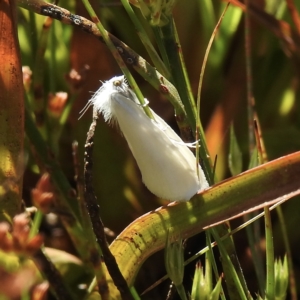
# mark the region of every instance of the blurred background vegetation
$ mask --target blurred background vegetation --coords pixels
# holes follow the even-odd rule
[[[78,141],[79,173],[82,177],[84,146],[87,132],[92,119],[92,108],[78,121],[79,112],[104,81],[122,73],[106,46],[93,36],[81,30],[19,7],[17,13],[18,36],[21,52],[21,64],[30,68],[27,93],[29,110],[36,112],[36,126],[60,163],[62,169],[74,188],[76,187],[72,143]],[[250,20],[251,62],[253,94],[268,158],[272,160],[300,149],[300,108],[299,104],[300,56],[300,20],[297,14],[300,10],[300,2],[295,0],[296,10],[289,10],[290,0],[252,0],[254,8],[249,11]],[[250,80],[246,75],[245,32],[245,15],[242,8],[231,3],[226,13],[209,54],[201,94],[201,120],[211,158],[218,157],[215,176],[217,182],[231,176],[228,164],[230,133],[232,123],[242,155],[242,170],[246,170],[250,160],[249,151],[247,89]],[[118,131],[101,120],[97,128],[94,153],[94,184],[104,224],[117,235],[131,222],[145,213],[167,203],[151,194],[143,184],[139,171],[125,140]],[[197,96],[200,72],[208,42],[226,4],[219,0],[178,0],[174,6],[173,13],[193,94]],[[120,1],[114,0],[99,0],[90,2],[106,29],[151,63],[150,59]],[[300,218],[299,198],[294,198],[282,206],[293,257],[296,278],[300,276],[298,251],[300,246],[298,225]],[[136,73],[132,72],[144,96],[150,101],[150,107],[179,133],[171,104]],[[42,174],[30,149],[30,143],[25,138],[25,157],[23,163],[23,198],[27,207],[32,205],[31,192]],[[60,222],[46,217],[41,226],[46,238],[46,246],[64,250],[76,254]],[[258,291],[258,284],[255,278],[251,255],[245,232],[234,235],[237,251],[252,295]],[[162,254],[158,253],[145,264],[137,280],[137,290],[142,291],[165,273]],[[277,215],[273,213],[273,222],[275,255],[283,257],[285,251],[282,234]],[[90,19],[81,1],[61,0],[58,5],[76,14]],[[186,253],[187,257],[206,245],[203,234],[188,240]],[[134,9],[155,47],[156,45],[152,27],[143,17],[138,8]],[[142,299],[164,299],[168,288],[165,284]],[[191,264],[185,272],[186,287],[190,290],[195,264]],[[262,232],[259,248],[264,252],[264,238]],[[235,220],[233,224],[241,223]]]

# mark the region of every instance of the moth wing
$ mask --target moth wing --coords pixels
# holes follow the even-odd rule
[[[124,135],[141,171],[143,181],[150,191],[159,197],[174,201],[182,201],[189,200],[201,187],[196,172],[196,164],[194,155],[187,147],[179,137],[158,115],[153,112],[155,119],[159,122],[159,127],[146,115],[140,106],[128,98],[119,93],[116,93],[111,96],[111,113],[118,122],[120,128]],[[177,141],[183,143],[174,143],[172,139]]]
[[[170,126],[159,116],[152,110],[151,110],[154,116],[155,116],[155,120],[159,123],[159,125],[168,138],[176,144],[178,145],[178,147],[182,153],[182,154],[185,158],[187,163],[189,164],[192,169],[196,163],[194,154],[192,152],[188,147],[186,144]],[[199,191],[201,191],[209,187],[209,185],[207,181],[204,173],[200,165],[199,168],[199,176],[200,186]]]

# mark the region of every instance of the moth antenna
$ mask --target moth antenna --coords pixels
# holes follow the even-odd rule
[[[93,98],[94,100],[95,96],[97,96],[97,93],[99,93],[101,89],[101,86],[100,89],[95,92],[94,93],[94,94],[91,99],[90,99],[79,113],[80,116],[79,116],[78,120],[80,120],[86,112],[90,107],[90,106],[94,104],[93,101],[94,103]],[[100,81],[103,87],[103,84],[106,82],[104,82],[100,80]]]
[[[90,107],[93,103],[92,102],[90,99],[79,113],[79,117],[78,119],[79,121],[82,117]]]

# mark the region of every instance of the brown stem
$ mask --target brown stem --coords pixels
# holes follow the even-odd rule
[[[73,297],[64,284],[63,279],[61,275],[54,265],[45,255],[42,251],[43,250],[39,250],[34,254],[33,259],[36,264],[38,268],[45,276],[46,277],[50,284],[51,289],[54,293],[56,297],[56,299],[61,300],[67,300],[74,299]]]
[[[129,289],[127,283],[122,274],[116,262],[116,260],[109,249],[105,234],[104,227],[103,223],[100,217],[100,211],[94,191],[93,184],[92,170],[93,164],[92,157],[94,142],[94,135],[97,123],[98,116],[96,112],[94,112],[93,121],[88,132],[85,146],[84,163],[85,202],[88,213],[89,214],[96,240],[102,251],[103,257],[109,273],[119,291],[121,295],[122,299],[133,299]],[[102,293],[109,293],[107,288],[103,290],[103,286],[99,287],[99,291],[103,297]]]

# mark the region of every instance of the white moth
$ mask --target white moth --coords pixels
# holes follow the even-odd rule
[[[98,113],[102,113],[106,122],[117,123],[124,135],[141,172],[143,182],[152,193],[161,198],[173,201],[187,201],[198,192],[208,188],[208,184],[202,169],[199,165],[199,179],[197,175],[196,159],[192,152],[182,140],[164,120],[151,110],[155,120],[150,119],[145,113],[135,94],[128,86],[123,76],[115,77],[104,83],[89,101],[83,112],[91,105],[94,105],[94,109]]]

